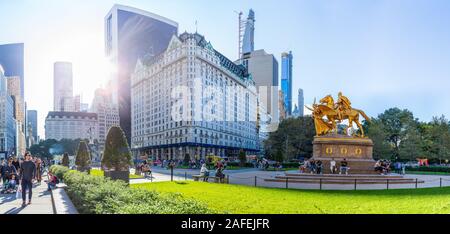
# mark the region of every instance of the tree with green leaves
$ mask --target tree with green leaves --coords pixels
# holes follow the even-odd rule
[[[31,154],[42,158],[46,158],[50,159],[53,158],[53,155],[58,155],[62,154],[66,152],[70,155],[75,155],[80,141],[82,140],[78,139],[63,139],[58,141],[54,139],[46,139],[48,140],[40,141],[39,143],[32,146],[28,148],[28,150]]]
[[[77,165],[77,170],[80,171],[87,171],[89,172],[91,160],[90,157],[90,153],[87,145],[85,141],[80,141],[77,152],[75,162],[76,167]]]
[[[49,139],[42,141],[30,147],[28,150],[31,154],[39,157],[51,159],[56,152],[53,151],[58,148],[58,141],[54,139]]]
[[[105,167],[110,170],[117,171],[128,171],[130,166],[132,166],[132,156],[124,133],[122,129],[118,126],[114,126],[109,129],[106,139],[104,154],[102,160],[102,167]]]
[[[274,155],[273,160],[279,162],[283,162],[284,157],[282,152],[283,151],[279,150],[275,153],[275,157]]]
[[[287,161],[299,157],[312,157],[313,146],[312,144],[315,134],[314,120],[311,117],[305,116],[306,117],[290,118],[281,121],[276,131],[269,133],[269,137],[264,143],[264,147],[267,157],[274,160],[278,157],[278,152],[282,152],[282,160],[278,159],[277,161]]]
[[[439,117],[433,117],[432,121],[424,126],[422,126],[424,138],[424,147],[429,157],[441,161],[450,159],[450,125],[448,120],[443,116]]]
[[[400,146],[401,142],[407,139],[409,134],[416,134],[411,131],[418,127],[418,120],[414,118],[413,113],[406,109],[402,110],[398,108],[392,108],[387,110],[383,113],[378,116],[379,121],[381,121],[383,129],[387,137],[387,142],[393,146],[392,154],[392,158],[398,158],[400,153]],[[410,139],[415,139],[414,137]]]
[[[187,152],[184,157],[184,158],[183,162],[185,166],[189,165],[190,160],[190,156]]]
[[[366,121],[365,120],[363,126],[367,136],[373,141],[373,155],[374,159],[382,159],[391,158],[393,155],[393,145],[387,141],[388,136],[384,129],[383,125],[381,121],[373,118],[370,124]]]
[[[241,149],[239,152],[239,156],[240,166],[243,167],[244,167],[246,162],[247,162],[246,154],[244,150]]]
[[[422,150],[422,145],[421,135],[417,128],[409,127],[404,134],[403,138],[399,145],[399,149],[398,154],[399,159],[406,160],[414,161],[418,158],[422,158],[425,156],[423,151]]]
[[[68,153],[66,153],[68,152],[64,153],[61,164],[64,166],[68,167],[70,166],[70,162]]]

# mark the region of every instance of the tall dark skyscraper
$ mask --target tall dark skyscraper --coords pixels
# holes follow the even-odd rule
[[[18,43],[16,44],[10,44],[0,45],[0,62],[5,72],[4,76],[11,77],[15,76],[20,77],[21,88],[21,95],[24,99],[24,43]]]
[[[178,34],[178,23],[155,14],[131,7],[119,5],[114,5],[105,18],[105,54],[109,57],[111,62],[117,69],[111,78],[113,91],[113,102],[119,105],[120,126],[124,130],[129,144],[131,137],[131,113],[130,80],[130,75],[134,70],[138,59],[143,57],[150,58],[164,52],[173,36]]]
[[[255,14],[253,10],[251,8],[245,25],[245,32],[243,38],[242,53],[245,54],[254,51],[254,42],[255,22]]]

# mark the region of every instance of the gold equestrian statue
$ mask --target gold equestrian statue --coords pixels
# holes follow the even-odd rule
[[[361,115],[370,123],[370,119],[362,110],[356,109],[351,107],[351,103],[349,99],[340,92],[339,92],[338,96],[338,100],[335,104],[333,98],[330,94],[320,100],[320,104],[316,104],[314,100],[313,108],[307,107],[308,109],[312,111],[312,115],[314,119],[315,127],[317,136],[324,135],[328,133],[335,132],[337,133],[337,122],[341,122],[344,120],[348,120],[348,126],[345,130],[346,135],[348,133],[348,129],[352,127],[354,122],[358,127],[360,133],[359,137],[364,137],[364,131],[362,126],[359,120],[359,115]],[[322,118],[326,116],[326,119]]]

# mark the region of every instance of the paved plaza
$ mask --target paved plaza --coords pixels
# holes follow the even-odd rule
[[[47,185],[44,181],[39,185],[35,183],[33,186],[32,204],[27,206],[23,208],[21,207],[22,203],[22,199],[15,199],[16,194],[0,194],[0,214],[53,214],[53,207],[52,203],[51,192],[47,191]]]
[[[230,184],[237,184],[251,186],[255,186],[255,180],[256,182],[256,186],[261,187],[282,188],[286,188],[286,182],[275,182],[265,181],[265,179],[272,179],[276,176],[281,176],[285,175],[285,171],[263,171],[256,168],[248,168],[250,169],[236,170],[225,170],[224,173],[228,176]],[[423,175],[407,174],[403,177],[415,179],[424,183],[417,183],[417,188],[424,188],[446,186],[450,186],[450,175]],[[170,175],[171,171],[160,167],[152,167],[153,175],[153,180],[145,179],[137,179],[131,180],[130,184],[139,183],[171,181]],[[389,185],[381,183],[382,184],[357,184],[356,189],[359,190],[369,190],[396,189],[416,188],[416,183],[404,184],[389,184]],[[192,175],[199,175],[199,169],[174,169],[174,180],[192,180]],[[322,184],[322,190],[354,190],[355,188],[354,184]],[[298,189],[320,189],[320,183],[288,183],[287,188]],[[214,171],[210,170],[212,176],[214,176]],[[291,172],[296,173],[299,171],[288,171]],[[393,173],[390,175],[398,175]]]

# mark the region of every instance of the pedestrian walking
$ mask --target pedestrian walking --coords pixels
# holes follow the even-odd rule
[[[30,153],[26,151],[25,156],[25,160],[20,167],[20,173],[22,192],[22,201],[23,199],[22,207],[26,207],[26,193],[28,189],[29,194],[28,195],[28,205],[31,204],[32,192],[32,187],[33,181],[35,177],[36,171],[36,166],[32,161],[32,157]]]
[[[39,184],[41,184],[42,176],[42,162],[40,158],[36,158],[35,164],[36,168],[35,179]]]

